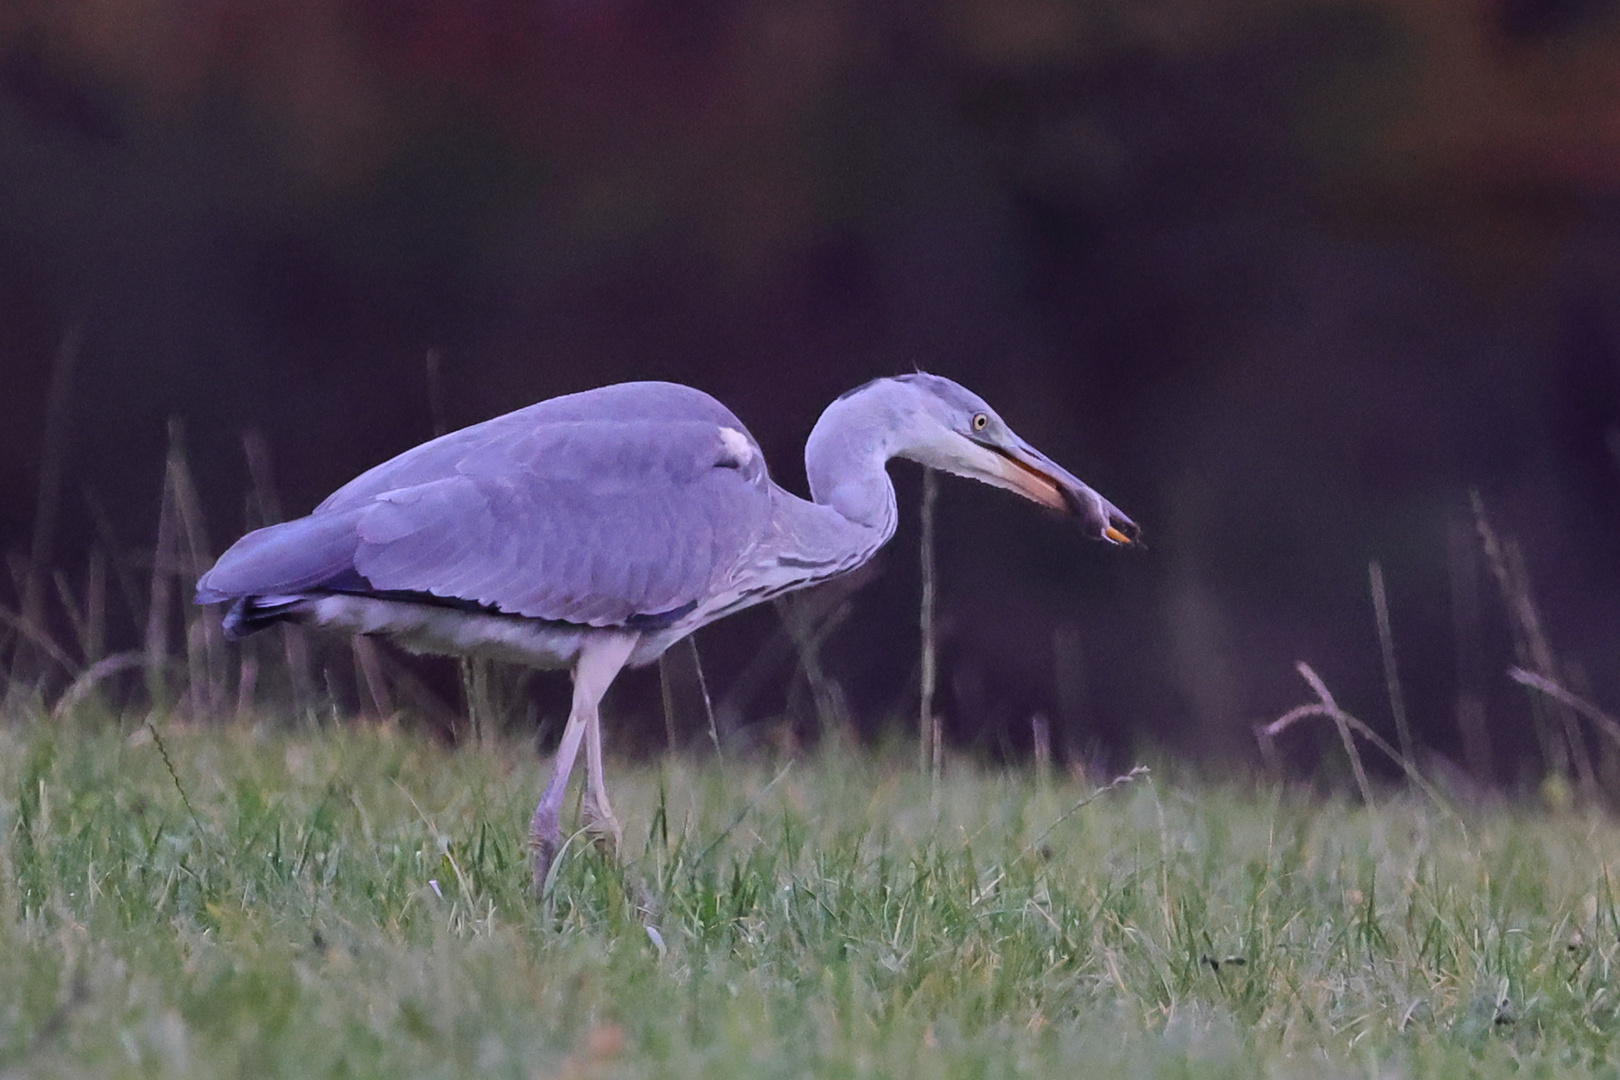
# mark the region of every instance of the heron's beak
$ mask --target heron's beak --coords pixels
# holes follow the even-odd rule
[[[1014,435],[1009,442],[972,440],[985,451],[981,458],[986,481],[1013,491],[1043,505],[1079,519],[1092,538],[1119,545],[1140,544],[1139,528],[1135,523],[1094,490]]]

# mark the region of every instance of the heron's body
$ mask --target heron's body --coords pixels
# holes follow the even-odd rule
[[[387,634],[414,651],[490,657],[575,672],[575,702],[553,776],[534,818],[538,883],[557,839],[557,812],[580,740],[585,739],[590,775],[586,815],[617,836],[602,780],[597,704],[620,668],[649,663],[680,638],[729,613],[848,571],[868,560],[894,532],[897,507],[885,463],[897,455],[984,480],[1081,517],[1097,537],[1127,543],[1136,528],[1121,512],[1013,435],[979,398],[949,380],[921,374],[874,381],[834,401],[820,419],[805,449],[812,500],[801,499],[772,482],[756,440],[728,409],[701,391],[671,383],[626,383],[552,399],[434,439],[371,469],[335,492],[308,516],[244,535],[198,583],[198,602],[232,602],[225,626],[233,637],[287,620],[358,634]]]

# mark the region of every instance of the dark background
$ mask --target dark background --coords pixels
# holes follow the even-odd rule
[[[1475,489],[1496,529],[1517,540],[1563,679],[1599,703],[1620,701],[1620,470],[1620,16],[1611,0],[1129,0],[957,0],[939,4],[804,0],[286,0],[11,1],[0,10],[0,544],[12,557],[3,603],[15,611],[34,555],[75,581],[98,534],[135,565],[153,546],[169,420],[179,418],[216,551],[243,529],[244,431],[263,434],[285,508],[301,513],[354,473],[433,434],[556,394],[635,377],[685,381],[716,394],[749,423],[783,484],[803,492],[802,442],[826,401],[867,378],[922,367],[981,391],[1020,432],[1116,502],[1145,528],[1147,551],[1106,550],[1001,493],[947,479],[939,502],[943,711],[959,742],[1019,754],[1040,711],[1065,757],[1118,759],[1146,741],[1217,759],[1253,753],[1252,726],[1309,697],[1292,664],[1308,660],[1352,711],[1391,730],[1367,581],[1369,560],[1383,563],[1403,689],[1422,743],[1460,762],[1459,699],[1482,701],[1491,745],[1470,764],[1503,780],[1536,771],[1527,700],[1507,679],[1511,632],[1468,506]],[[916,709],[917,471],[897,465],[904,526],[825,653],[867,732]],[[712,685],[722,694],[775,624],[765,610],[699,635]],[[46,435],[54,359],[75,326],[77,365],[59,385],[59,453]],[[59,468],[59,509],[42,544],[35,527],[42,467]],[[133,641],[143,615],[109,616]]]

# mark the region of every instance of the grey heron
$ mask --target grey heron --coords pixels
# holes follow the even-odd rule
[[[1136,542],[1137,526],[1111,503],[1016,435],[981,398],[946,377],[917,373],[871,381],[835,399],[813,427],[804,453],[811,500],[797,497],[771,481],[758,444],[731,410],[700,390],[664,382],[629,382],[550,399],[433,439],[371,469],[334,492],[307,516],[250,532],[237,541],[197,583],[197,603],[231,603],[223,625],[233,640],[284,620],[356,634],[383,634],[417,652],[482,656],[573,672],[572,706],[552,771],[530,823],[538,890],[561,840],[559,814],[582,741],[588,766],[581,810],[588,832],[616,845],[623,839],[603,777],[599,702],[622,668],[648,664],[685,635],[730,613],[851,570],[869,560],[896,530],[896,498],[885,464],[895,456],[1001,487],[1077,519],[1089,536],[1118,545]]]

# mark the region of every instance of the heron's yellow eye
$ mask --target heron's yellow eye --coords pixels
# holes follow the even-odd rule
[[[989,421],[988,415],[983,413],[978,413],[973,416],[971,423],[974,431],[982,431],[987,425]]]

